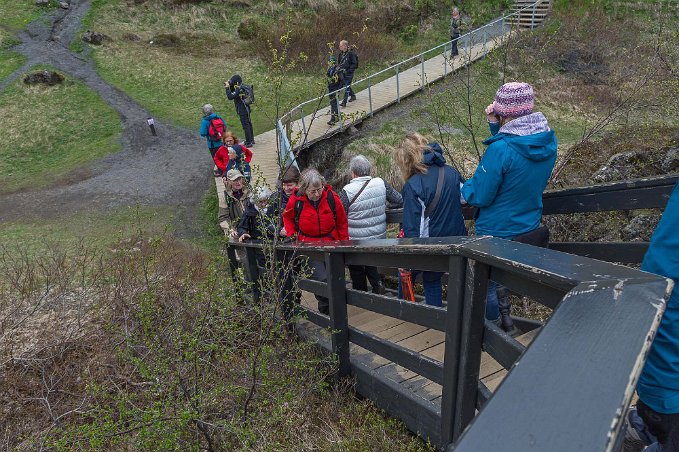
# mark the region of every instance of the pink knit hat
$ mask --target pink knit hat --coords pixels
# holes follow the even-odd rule
[[[531,114],[534,106],[534,95],[532,86],[527,83],[521,82],[510,82],[504,84],[497,90],[494,105],[494,113],[502,117],[518,117]]]

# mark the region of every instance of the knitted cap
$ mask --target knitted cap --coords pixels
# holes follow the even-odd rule
[[[531,114],[534,106],[534,97],[533,88],[528,83],[520,82],[511,82],[503,84],[497,91],[494,104],[494,113],[502,117],[518,117]]]

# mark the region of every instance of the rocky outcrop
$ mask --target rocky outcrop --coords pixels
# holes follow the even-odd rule
[[[43,85],[54,86],[63,83],[64,79],[64,76],[57,72],[44,70],[45,71],[34,72],[30,73],[25,76],[23,80],[25,84],[32,85],[45,84]]]
[[[82,35],[82,40],[87,43],[94,45],[100,45],[107,41],[111,41],[110,37],[102,33],[88,30]]]

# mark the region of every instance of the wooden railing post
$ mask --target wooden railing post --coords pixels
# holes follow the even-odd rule
[[[253,294],[253,301],[258,304],[261,293],[258,279],[259,271],[257,261],[256,248],[246,247],[244,248],[245,260],[244,267],[246,280],[252,284]]]
[[[348,320],[346,297],[345,272],[344,257],[342,253],[325,253],[325,260],[327,272],[328,296],[329,300],[330,322],[332,333],[332,351],[337,356],[339,364],[338,371],[338,377],[349,376],[351,372],[350,361],[350,350]]]
[[[454,427],[454,441],[458,438],[474,417],[475,413],[477,398],[480,365],[484,332],[485,312],[490,267],[480,262],[475,261],[472,269],[467,274],[463,313],[463,319],[461,337],[461,353],[459,365],[458,393]]]
[[[455,409],[457,405],[459,369],[463,306],[465,294],[465,282],[467,267],[467,260],[460,256],[451,256],[449,260],[447,307],[445,330],[444,373],[444,380],[442,389],[441,410],[441,444],[448,444],[453,442],[455,437],[454,425]]]

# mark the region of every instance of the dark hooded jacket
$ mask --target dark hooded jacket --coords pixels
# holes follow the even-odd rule
[[[234,75],[229,81],[226,89],[226,93],[227,99],[234,101],[236,111],[239,116],[249,116],[250,112],[249,108],[243,101],[244,93],[241,89],[242,79],[240,75]]]
[[[447,165],[440,146],[436,143],[430,143],[430,151],[423,153],[423,161],[428,167],[427,174],[415,174],[407,180],[402,190],[403,202],[403,223],[404,237],[433,237],[462,236],[467,234],[461,208],[460,191],[461,177],[458,171]],[[439,174],[439,167],[443,167],[445,179],[438,203],[429,217],[425,217],[425,210],[433,200],[435,196]]]
[[[475,223],[475,230],[478,235],[490,235],[501,238],[510,239],[539,227],[542,213],[542,195],[553,169],[557,155],[557,142],[555,134],[549,127],[543,113],[533,113],[508,122],[501,130],[498,123],[489,123],[492,136],[483,142],[488,146],[472,178],[466,181],[462,189],[462,194],[466,202],[480,208]]]

